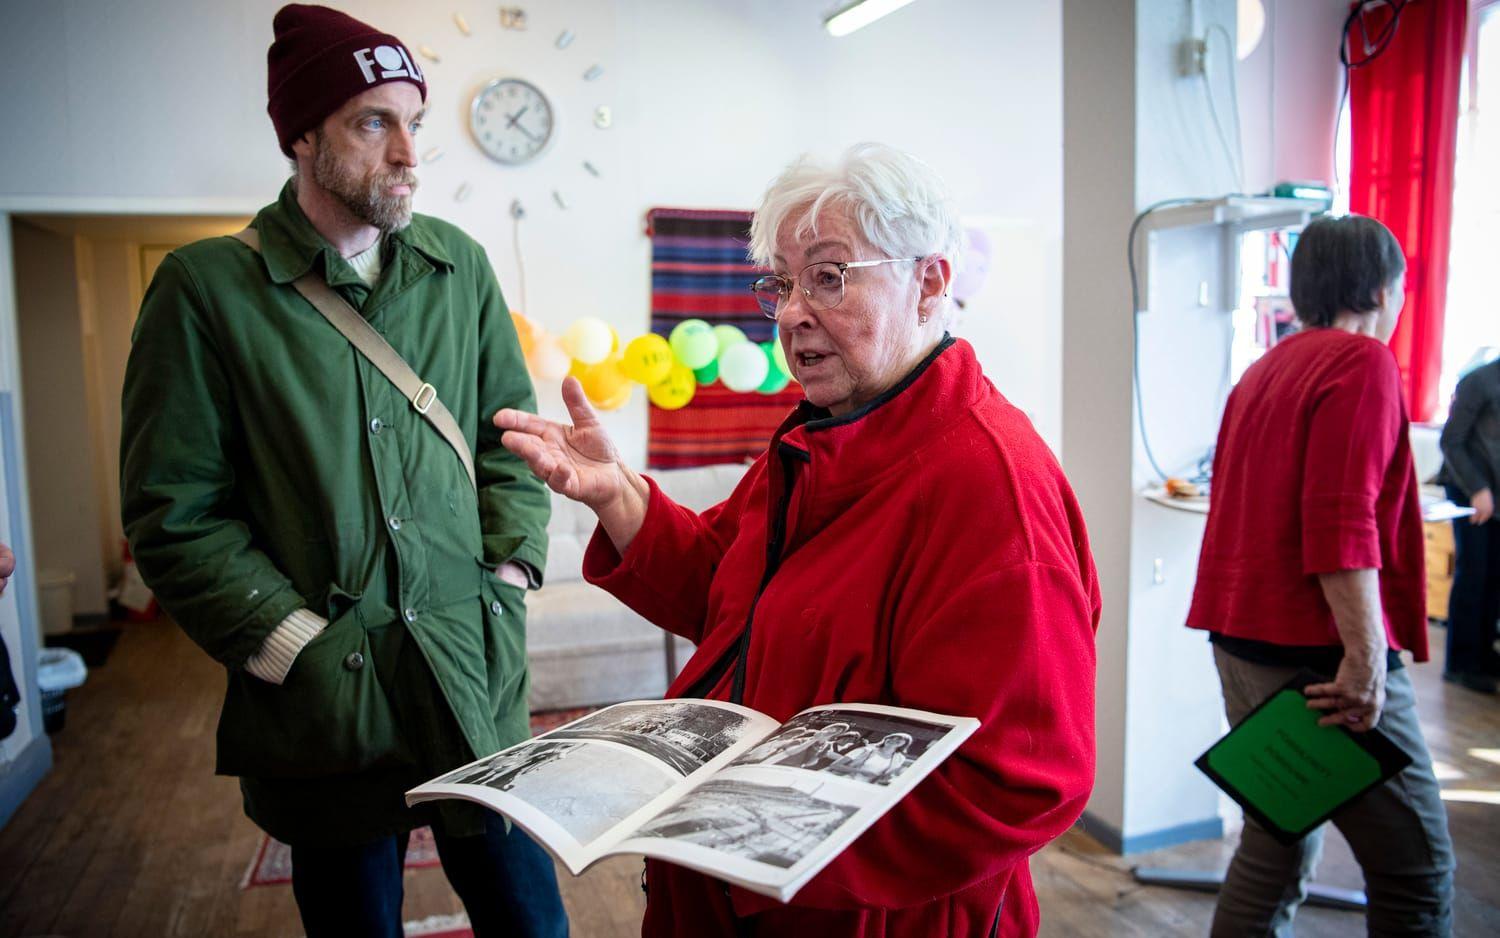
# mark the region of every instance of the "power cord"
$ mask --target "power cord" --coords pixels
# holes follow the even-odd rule
[[[1140,363],[1139,317],[1142,312],[1135,252],[1137,232],[1145,219],[1155,212],[1172,207],[1205,203],[1213,200],[1206,197],[1184,197],[1161,200],[1151,204],[1134,217],[1127,236],[1127,261],[1131,288],[1133,377],[1135,406],[1139,431],[1146,456],[1153,470],[1164,483],[1169,475],[1161,468],[1150,445],[1140,378],[1141,369]]]
[[[520,237],[521,221],[526,215],[525,209],[519,199],[514,199],[510,207],[510,214],[513,220],[513,244],[518,273],[518,283],[521,300],[520,311],[529,317],[532,313],[527,301],[525,269],[522,253]]]
[[[1213,24],[1205,31],[1203,68],[1198,73],[1203,84],[1211,118],[1228,162],[1236,190],[1244,190],[1244,153],[1240,109],[1238,100],[1234,40],[1221,24]],[[1207,54],[1208,38],[1216,34],[1222,37],[1227,54],[1226,61],[1235,134],[1233,147],[1230,143],[1216,106],[1214,91],[1208,72],[1212,56]]]
[[[1351,10],[1343,24],[1340,33],[1339,60],[1342,66],[1342,87],[1337,111],[1333,137],[1334,154],[1333,169],[1336,190],[1343,190],[1343,181],[1339,172],[1337,149],[1343,114],[1349,96],[1351,70],[1369,65],[1386,52],[1395,35],[1401,16],[1409,0],[1359,0]],[[1381,5],[1390,5],[1393,11],[1390,21],[1377,34],[1372,42],[1364,25],[1363,15],[1366,10]],[[1350,37],[1351,30],[1357,23],[1364,38],[1363,47],[1364,55],[1357,59],[1351,56]]]

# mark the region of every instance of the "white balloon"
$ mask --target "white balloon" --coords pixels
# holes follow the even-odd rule
[[[723,352],[719,359],[719,378],[729,389],[738,392],[745,392],[757,390],[765,380],[769,371],[770,363],[760,346],[751,341],[731,346]]]

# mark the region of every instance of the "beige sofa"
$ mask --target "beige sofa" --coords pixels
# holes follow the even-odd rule
[[[667,634],[633,612],[609,594],[581,579],[582,558],[597,521],[591,510],[554,493],[552,518],[548,528],[550,544],[543,589],[527,594],[527,644],[531,675],[530,704],[533,711],[588,706],[642,698],[660,698],[667,687]],[[719,465],[649,473],[667,496],[699,512],[727,498],[746,470],[744,465]],[[681,668],[693,651],[691,643],[674,637],[677,669]]]

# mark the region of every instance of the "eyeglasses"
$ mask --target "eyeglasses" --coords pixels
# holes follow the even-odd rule
[[[809,306],[816,310],[828,310],[838,307],[844,298],[846,272],[851,269],[877,266],[889,263],[921,260],[920,256],[849,262],[820,262],[805,267],[796,278],[795,285],[802,293]],[[749,285],[764,315],[773,320],[777,319],[781,308],[790,298],[793,282],[790,278],[778,275],[770,275],[759,278]]]

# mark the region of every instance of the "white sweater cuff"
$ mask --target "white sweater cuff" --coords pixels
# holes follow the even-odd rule
[[[254,676],[270,683],[279,685],[283,683],[300,651],[327,626],[327,620],[305,608],[292,612],[270,633],[257,653],[246,661],[246,670]]]

